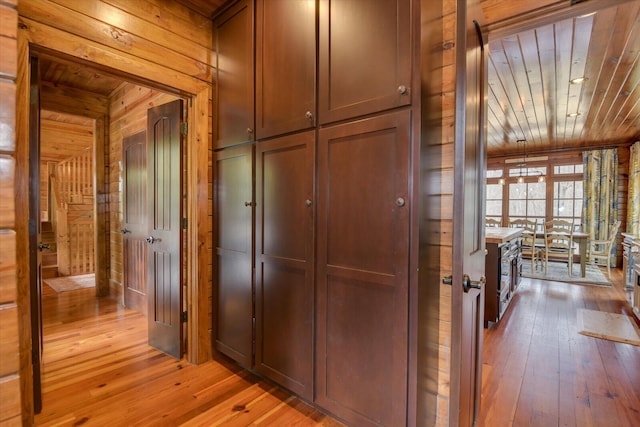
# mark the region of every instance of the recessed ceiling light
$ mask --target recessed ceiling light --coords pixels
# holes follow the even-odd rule
[[[581,84],[588,79],[585,77],[576,77],[578,78],[571,79],[570,82],[572,84]]]
[[[576,112],[572,113],[567,114],[568,117],[575,117],[580,116],[580,113]]]

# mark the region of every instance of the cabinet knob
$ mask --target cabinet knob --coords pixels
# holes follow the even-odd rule
[[[398,207],[402,207],[404,206],[406,202],[404,198],[400,197],[398,198],[397,198],[395,202]]]
[[[252,134],[253,133],[253,129],[251,128],[247,128],[246,130],[248,134]]]
[[[312,205],[312,201],[309,199],[308,198],[305,202],[305,204],[307,207],[311,207]]]
[[[404,85],[400,85],[397,90],[399,94],[404,95],[408,93],[408,88]]]
[[[311,111],[307,111],[305,114],[305,116],[309,121],[313,120],[313,115]]]
[[[244,204],[244,206],[249,207],[255,206],[253,205],[255,204],[251,201],[245,201]]]

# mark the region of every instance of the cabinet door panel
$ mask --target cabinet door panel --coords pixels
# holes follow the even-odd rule
[[[411,58],[411,27],[410,2],[399,0],[395,1],[375,0],[367,1],[364,7],[362,0],[320,0],[319,33],[319,119],[323,124],[410,104]],[[403,93],[401,87],[407,88]]]
[[[215,153],[214,228],[216,243],[216,276],[217,292],[214,322],[217,349],[232,358],[245,367],[252,367],[253,313],[252,263],[253,239],[252,229],[253,219],[253,146],[245,145],[239,147],[229,148]]]
[[[406,419],[407,383],[408,329],[409,165],[410,111],[403,111],[352,123],[322,129],[319,134],[318,161],[318,222],[317,285],[316,402],[349,422],[360,425],[402,425]]]
[[[216,87],[217,93],[214,132],[214,148],[221,148],[254,140],[254,79],[253,2],[244,0],[235,5],[214,21],[214,47],[217,59],[216,76]]]
[[[313,234],[314,215],[313,192],[315,132],[310,131],[257,144],[256,197],[256,370],[305,398],[312,399],[313,359]]]
[[[257,10],[256,29],[257,36],[256,47],[256,130],[258,139],[310,128],[314,125],[315,110],[316,60],[316,12],[315,1],[285,0],[259,0],[256,6]]]

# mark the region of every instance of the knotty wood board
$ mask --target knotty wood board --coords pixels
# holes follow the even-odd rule
[[[586,309],[578,309],[577,318],[579,333],[589,336],[640,346],[640,333],[632,320],[629,316],[606,312]]]

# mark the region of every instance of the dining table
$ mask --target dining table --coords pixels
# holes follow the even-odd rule
[[[585,232],[581,231],[575,231],[572,233],[573,241],[578,244],[579,253],[580,257],[580,272],[582,278],[586,276],[587,249],[589,238],[589,234]],[[544,231],[536,231],[536,239],[544,239]]]

